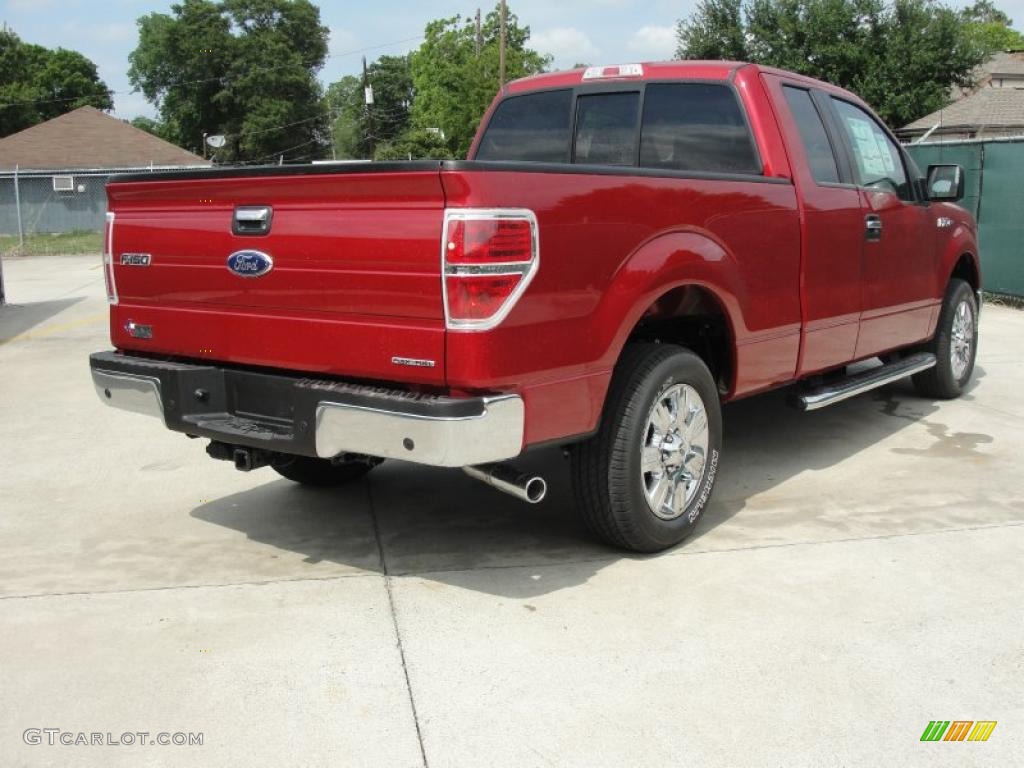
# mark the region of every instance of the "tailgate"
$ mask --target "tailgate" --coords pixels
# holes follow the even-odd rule
[[[111,335],[118,348],[237,363],[377,379],[441,384],[444,380],[444,321],[440,275],[440,244],[444,195],[436,163],[401,171],[384,166],[293,170],[196,172],[154,180],[132,176],[108,185],[109,206],[115,217],[111,240],[118,304],[111,309]],[[254,226],[265,211],[269,231],[251,233]]]

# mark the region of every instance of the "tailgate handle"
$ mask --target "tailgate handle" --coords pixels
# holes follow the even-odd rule
[[[235,209],[232,221],[232,232],[237,235],[265,235],[269,233],[271,225],[273,213],[271,206],[242,206]]]

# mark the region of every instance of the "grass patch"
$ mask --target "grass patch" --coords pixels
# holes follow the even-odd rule
[[[79,231],[59,234],[35,234],[24,237],[24,246],[20,246],[17,235],[0,235],[0,253],[4,256],[20,256],[100,253],[102,249],[103,236],[101,231]]]

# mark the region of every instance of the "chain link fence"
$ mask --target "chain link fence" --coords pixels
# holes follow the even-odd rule
[[[56,255],[101,252],[107,200],[105,186],[113,175],[130,172],[154,172],[177,169],[165,166],[109,169],[19,170],[8,168],[0,170],[0,305],[4,304],[4,291],[2,261],[3,257],[38,255]]]
[[[99,251],[102,244],[102,231],[107,202],[105,188],[110,172],[0,172],[0,251],[3,255],[40,254]]]

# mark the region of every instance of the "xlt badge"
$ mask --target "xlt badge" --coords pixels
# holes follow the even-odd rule
[[[396,356],[391,359],[392,364],[405,366],[429,368],[433,368],[436,364],[434,360],[409,358],[405,357]]]

